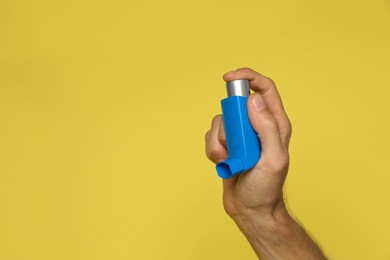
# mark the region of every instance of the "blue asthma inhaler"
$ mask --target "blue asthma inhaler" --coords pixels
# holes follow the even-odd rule
[[[216,169],[219,176],[224,179],[228,179],[232,176],[243,173],[255,166],[260,159],[261,151],[260,143],[256,133],[250,123],[247,110],[247,102],[250,92],[249,80],[239,79],[226,83],[228,97],[221,101],[222,110],[228,155],[228,158],[224,161],[219,162],[216,166]]]

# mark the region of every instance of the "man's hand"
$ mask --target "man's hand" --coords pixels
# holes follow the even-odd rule
[[[284,204],[282,188],[288,171],[289,161],[288,147],[291,135],[291,125],[283,106],[281,99],[274,82],[270,79],[248,68],[244,68],[226,73],[223,77],[226,82],[238,79],[249,79],[251,89],[256,92],[250,96],[247,103],[249,119],[260,140],[262,149],[260,161],[250,170],[246,173],[223,180],[223,197],[224,207],[229,216],[234,220],[240,229],[248,239],[258,256],[264,259],[325,259],[320,250],[304,231],[289,215]],[[211,128],[206,134],[206,153],[208,158],[215,163],[224,160],[228,157],[222,115],[218,115],[213,118]]]

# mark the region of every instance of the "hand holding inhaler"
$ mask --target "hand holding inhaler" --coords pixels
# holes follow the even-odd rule
[[[223,78],[227,83],[229,97],[221,101],[223,114],[214,117],[211,128],[206,134],[206,154],[209,159],[217,164],[216,169],[223,182],[223,201],[225,210],[247,238],[257,255],[262,259],[325,259],[320,250],[301,227],[289,215],[285,206],[282,189],[287,175],[289,163],[289,155],[288,148],[291,135],[291,125],[274,82],[270,79],[248,68],[244,68],[226,73]],[[249,95],[246,82],[255,93]]]
[[[221,101],[224,116],[218,115],[213,119],[212,126],[206,137],[206,153],[209,159],[215,163],[219,175],[223,177],[224,189],[224,206],[229,215],[251,214],[260,212],[270,214],[277,208],[284,208],[282,189],[289,165],[288,145],[291,133],[291,126],[282,104],[279,94],[272,80],[248,68],[243,68],[225,74],[223,78],[227,83],[228,95],[229,97]],[[249,86],[255,93],[249,95],[248,82]],[[260,156],[260,142],[261,144],[261,159]]]

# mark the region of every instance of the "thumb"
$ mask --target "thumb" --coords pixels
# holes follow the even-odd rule
[[[284,149],[281,140],[278,121],[267,108],[264,101],[262,97],[259,93],[255,93],[249,96],[247,106],[248,110],[248,114],[251,124],[258,136],[260,140],[262,149],[262,157],[265,156],[270,159],[277,160],[284,153]]]

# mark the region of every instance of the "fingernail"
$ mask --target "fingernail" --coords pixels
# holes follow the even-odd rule
[[[258,112],[264,109],[265,108],[265,104],[260,94],[255,94],[252,100],[252,105],[254,109]]]

